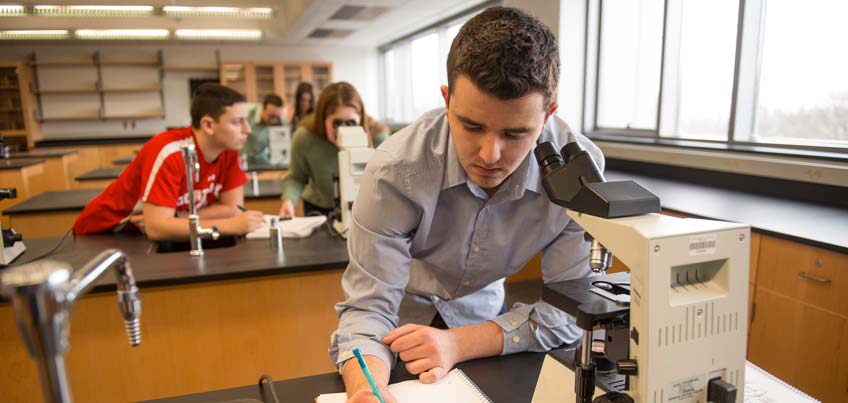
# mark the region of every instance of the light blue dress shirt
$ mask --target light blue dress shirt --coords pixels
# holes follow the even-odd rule
[[[352,356],[352,348],[359,347],[363,354],[379,356],[391,369],[396,356],[379,340],[393,329],[407,323],[430,324],[437,311],[451,328],[492,320],[504,330],[503,354],[525,351],[545,351],[576,340],[582,334],[573,317],[541,301],[531,304],[516,303],[507,313],[500,314],[504,301],[504,278],[520,270],[537,252],[542,252],[543,281],[552,282],[589,276],[589,244],[583,237],[584,231],[566,215],[566,209],[550,202],[541,182],[541,173],[532,151],[491,197],[468,178],[457,157],[444,108],[426,113],[410,126],[394,134],[378,148],[366,167],[354,205],[348,243],[350,262],[343,276],[342,284],[346,300],[336,305],[340,323],[331,338],[330,357],[339,366]],[[605,163],[601,151],[583,135],[573,134],[562,118],[551,116],[538,141],[553,141],[559,150],[566,142],[576,141],[590,153],[602,171]],[[532,329],[530,319],[539,325]]]

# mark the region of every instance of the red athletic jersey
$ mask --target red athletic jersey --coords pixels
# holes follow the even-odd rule
[[[147,142],[121,175],[87,205],[74,222],[74,234],[88,234],[138,229],[128,221],[131,215],[141,213],[143,203],[150,203],[161,206],[174,208],[176,212],[189,211],[185,166],[180,148],[182,144],[194,142],[200,165],[200,181],[194,183],[195,193],[199,192],[203,197],[195,198],[197,209],[210,205],[219,198],[220,193],[243,185],[246,181],[246,177],[240,166],[237,151],[229,150],[222,152],[214,163],[208,163],[194,140],[192,127],[170,130],[159,134]]]

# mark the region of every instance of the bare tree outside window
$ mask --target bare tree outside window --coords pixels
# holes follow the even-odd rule
[[[848,54],[845,50],[848,33],[848,2],[841,0],[812,0],[808,1],[770,1],[766,3],[766,12],[754,130],[751,140],[760,142],[848,147]]]

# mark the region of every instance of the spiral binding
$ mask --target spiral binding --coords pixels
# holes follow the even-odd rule
[[[493,401],[459,368],[456,368],[447,375],[450,377],[458,377],[461,381],[474,390],[474,394],[478,397],[480,402],[487,403],[493,403]]]

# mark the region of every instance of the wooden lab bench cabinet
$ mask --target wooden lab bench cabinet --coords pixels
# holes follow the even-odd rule
[[[774,237],[762,235],[759,251],[758,263],[752,267],[756,286],[752,293],[753,302],[749,332],[748,359],[759,366],[823,402],[848,402],[848,255],[841,253]]]

